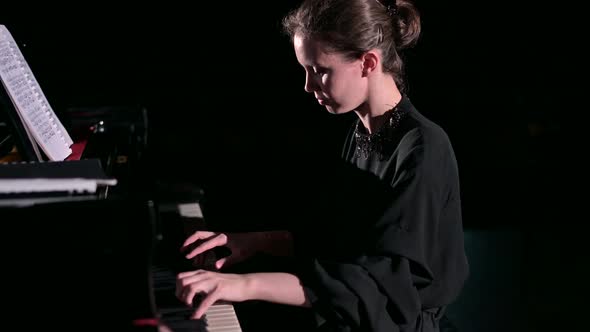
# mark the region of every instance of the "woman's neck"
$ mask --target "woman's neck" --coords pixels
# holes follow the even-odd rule
[[[378,73],[375,72],[373,77],[370,77],[367,100],[359,108],[355,110],[367,132],[371,134],[379,130],[386,120],[385,113],[395,107],[400,101],[402,96],[392,76],[388,74]]]

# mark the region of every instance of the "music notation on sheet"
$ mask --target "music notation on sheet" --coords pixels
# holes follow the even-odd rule
[[[51,160],[63,160],[72,152],[70,148],[73,142],[66,130],[57,118],[50,106],[32,72],[13,38],[4,26],[0,26],[0,74],[4,87],[9,94],[19,113],[19,116],[43,150]]]

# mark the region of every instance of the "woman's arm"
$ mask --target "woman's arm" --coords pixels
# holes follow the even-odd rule
[[[259,300],[296,306],[310,307],[310,303],[305,295],[303,287],[298,277],[288,273],[267,273],[231,274],[200,270],[179,273],[177,282],[176,296],[186,304],[191,305],[196,294],[205,293],[206,297],[201,301],[193,317],[199,319],[211,305],[218,301],[240,302],[250,300]]]
[[[223,257],[215,262],[215,267],[219,269],[224,266],[227,267],[236,263],[240,262],[260,253],[275,256],[292,256],[294,248],[291,233],[287,231],[272,231],[229,233],[222,233],[203,231],[197,231],[186,239],[182,246],[181,251],[185,252],[185,258],[194,260],[195,266],[203,266],[203,262],[204,256],[196,257],[216,247],[226,246],[232,253],[227,257]]]
[[[244,275],[248,283],[247,290],[249,299],[254,300],[259,300],[295,306],[310,307],[309,300],[306,298],[303,287],[298,277],[292,274],[286,273],[253,273]]]

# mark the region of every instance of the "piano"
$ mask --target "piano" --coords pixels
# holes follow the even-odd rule
[[[100,186],[94,191],[80,193],[63,189],[15,192],[8,182],[0,183],[6,190],[0,191],[0,223],[4,240],[0,242],[0,254],[4,268],[0,280],[4,287],[0,300],[4,303],[3,317],[28,330],[49,329],[80,331],[156,331],[164,329],[175,331],[242,331],[231,304],[214,305],[202,320],[188,320],[187,315],[193,311],[174,299],[175,273],[186,266],[178,249],[187,230],[176,227],[184,224],[204,228],[203,217],[177,215],[176,208],[179,203],[198,204],[199,189],[161,181],[150,167],[148,136],[150,131],[147,110],[142,106],[114,105],[66,108],[54,113],[20,50],[19,44],[5,26],[0,25],[0,68],[0,162],[27,162],[36,167],[52,158],[61,160],[68,152],[60,143],[69,143],[68,135],[62,135],[64,128],[75,143],[68,158],[98,160],[104,174],[117,180],[116,185]]]
[[[186,237],[199,229],[207,229],[199,197],[194,197],[193,201],[187,200],[170,204],[161,204],[160,209],[160,214],[162,221],[159,232],[160,240],[157,247],[155,256],[152,261],[152,267],[153,287],[156,310],[161,323],[172,331],[187,332],[201,331],[206,332],[242,332],[242,328],[232,304],[228,303],[217,303],[211,306],[202,319],[197,320],[189,319],[195,309],[184,304],[174,296],[176,284],[176,273],[197,268],[212,269],[214,262],[218,259],[219,251],[212,251],[205,253],[205,258],[202,266],[197,266],[186,260],[179,250]]]
[[[106,174],[118,178],[117,186],[100,188],[95,194],[80,196],[69,194],[55,196],[53,200],[23,205],[1,204],[7,197],[0,196],[0,216],[4,237],[17,243],[3,241],[0,250],[6,271],[0,281],[5,285],[13,285],[1,298],[7,308],[2,315],[28,329],[35,330],[51,326],[60,330],[109,331],[115,330],[146,331],[242,332],[233,304],[214,304],[201,320],[188,319],[194,310],[174,298],[175,276],[178,271],[194,267],[184,259],[178,249],[187,234],[199,228],[206,228],[199,202],[202,192],[199,188],[189,188],[161,181],[145,167],[144,155],[147,150],[147,112],[143,109],[112,107],[97,108],[78,108],[65,111],[68,116],[64,122],[72,129],[76,141],[85,143],[80,158],[99,158]],[[22,142],[8,130],[7,138],[12,139],[13,149],[4,149],[4,161],[28,160],[17,151]],[[10,122],[5,122],[0,128],[10,129]]]

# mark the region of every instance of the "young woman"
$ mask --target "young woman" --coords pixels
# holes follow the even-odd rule
[[[292,41],[297,59],[305,71],[305,90],[330,112],[336,115],[354,111],[359,117],[345,140],[343,157],[350,166],[387,187],[376,196],[366,192],[351,192],[351,201],[360,207],[354,216],[358,223],[341,225],[328,231],[232,233],[197,232],[186,240],[185,247],[198,240],[203,242],[186,256],[192,258],[217,246],[228,246],[234,254],[217,262],[217,267],[240,261],[262,251],[295,255],[300,263],[297,273],[264,273],[232,274],[200,270],[181,273],[178,277],[177,296],[190,304],[196,293],[207,294],[194,315],[199,318],[211,304],[218,300],[236,301],[259,300],[310,308],[316,315],[318,327],[340,331],[437,331],[445,308],[457,298],[468,275],[468,265],[464,249],[458,167],[450,141],[443,129],[419,113],[405,93],[402,51],[415,44],[420,34],[420,17],[414,5],[409,0],[306,0],[284,19],[284,26]],[[351,207],[342,201],[341,211],[347,211]]]

